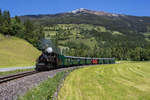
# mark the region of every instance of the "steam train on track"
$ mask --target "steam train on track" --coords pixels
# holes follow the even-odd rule
[[[49,70],[54,69],[65,67],[75,66],[88,65],[103,64],[113,64],[115,63],[115,59],[113,58],[97,58],[81,57],[67,56],[61,55],[52,51],[54,50],[50,47],[46,48],[48,49],[43,50],[41,55],[39,57],[36,62],[36,66],[35,70],[38,71],[45,71]]]

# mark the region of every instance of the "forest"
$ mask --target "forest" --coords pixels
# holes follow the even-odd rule
[[[98,26],[87,24],[57,24],[52,26],[46,27],[45,28],[44,27],[45,35],[47,38],[56,39],[58,40],[58,44],[56,45],[61,48],[62,54],[73,56],[93,57],[110,58],[114,57],[115,58],[119,60],[133,60],[138,61],[149,60],[150,58],[150,42],[147,40],[146,40],[144,35],[138,34],[125,34],[118,31],[115,31],[109,30],[102,26]]]

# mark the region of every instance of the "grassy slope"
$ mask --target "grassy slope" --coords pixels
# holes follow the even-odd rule
[[[150,62],[139,62],[131,63],[133,62],[127,63],[128,62],[124,63],[111,65],[99,65],[91,67],[84,68],[82,69],[76,70],[73,72],[67,77],[61,90],[60,89],[58,100],[150,100]]]
[[[35,62],[36,58],[40,55],[40,51],[39,51],[26,41],[15,37],[4,37],[4,36],[0,34],[0,67],[16,66],[23,66],[27,65],[25,66],[33,65]]]

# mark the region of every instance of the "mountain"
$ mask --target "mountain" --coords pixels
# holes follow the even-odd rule
[[[31,20],[34,24],[38,25],[43,25],[44,27],[45,37],[48,38],[58,40],[54,42],[56,42],[58,47],[60,47],[63,53],[63,54],[71,56],[81,56],[98,57],[102,57],[107,58],[114,57],[120,60],[150,60],[150,17],[140,16],[124,15],[120,14],[116,14],[100,11],[95,11],[82,8],[68,12],[55,14],[35,15],[30,15],[20,16],[21,20],[23,21],[27,20]]]
[[[119,14],[105,13],[107,12],[100,11],[96,11],[90,10],[83,8],[79,8],[81,9],[77,9],[70,12],[75,14],[80,13],[87,13],[100,16],[119,16]]]
[[[36,15],[30,15],[20,16],[20,18],[23,22],[24,21],[28,19],[33,21],[34,23],[39,24],[46,26],[54,24],[87,24],[98,25],[106,27],[108,29],[113,30],[117,30],[124,33],[143,33],[149,31],[150,31],[150,17],[135,16],[127,15],[116,14],[99,11],[94,11],[82,8],[69,12],[54,14]]]

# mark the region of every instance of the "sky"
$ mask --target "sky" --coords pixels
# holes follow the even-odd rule
[[[140,16],[150,16],[150,0],[0,0],[0,9],[5,10],[9,10],[11,14],[12,17],[18,15],[16,16],[25,15],[43,14],[53,14],[67,12],[77,9],[81,8],[85,8],[90,10],[103,11],[118,14],[122,14]]]

